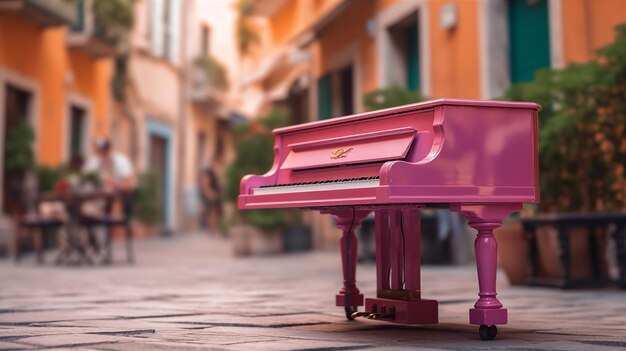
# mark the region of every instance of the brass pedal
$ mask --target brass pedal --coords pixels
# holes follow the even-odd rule
[[[355,312],[351,314],[351,317],[354,318],[365,317],[367,318],[371,313],[372,312]]]
[[[394,317],[394,315],[389,313],[385,314],[381,313],[370,313],[368,317],[366,318],[374,320],[377,319],[393,319]]]
[[[372,320],[381,319],[394,319],[395,317],[395,310],[394,306],[390,306],[389,313],[384,305],[380,312],[373,312],[369,314],[368,319],[374,319]]]

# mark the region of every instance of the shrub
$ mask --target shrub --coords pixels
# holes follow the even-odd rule
[[[6,171],[20,173],[33,169],[35,165],[35,161],[33,149],[34,131],[25,118],[21,118],[16,126],[8,130],[4,144],[4,166]]]
[[[418,91],[411,91],[405,88],[395,85],[387,88],[379,89],[364,95],[364,104],[367,110],[376,110],[409,104],[419,102],[425,100],[424,96]]]
[[[46,192],[54,190],[55,184],[60,180],[64,173],[64,167],[62,166],[53,167],[43,166],[38,166],[37,169],[37,177],[38,191],[42,192]]]
[[[273,145],[275,136],[271,133],[272,129],[286,125],[288,119],[286,114],[281,111],[274,110],[267,116],[258,120],[242,124],[234,128],[235,144],[237,157],[226,171],[227,186],[226,191],[227,200],[235,203],[239,194],[240,180],[247,174],[264,174],[270,170],[274,158]],[[258,210],[248,210],[237,212],[241,219],[250,224],[266,230],[280,229],[285,227],[289,221],[298,215],[292,211],[281,209],[262,209]]]
[[[207,84],[217,89],[224,90],[228,89],[229,84],[227,75],[226,70],[222,64],[214,58],[210,56],[200,56],[195,59],[194,64],[197,68],[201,69],[204,75],[204,78]]]
[[[135,201],[134,213],[137,219],[146,224],[151,225],[157,224],[160,219],[160,210],[163,205],[162,200],[159,196],[159,184],[161,184],[159,174],[153,170],[148,170],[139,176],[138,184]]]
[[[513,85],[502,98],[509,100],[522,100],[538,102],[543,108],[539,115],[539,156],[540,184],[542,195],[541,209],[547,211],[588,211],[625,209],[626,201],[624,191],[626,187],[626,82],[626,24],[616,27],[617,35],[614,42],[597,51],[597,60],[581,64],[572,64],[561,70],[548,69],[537,72],[534,80],[528,83]]]

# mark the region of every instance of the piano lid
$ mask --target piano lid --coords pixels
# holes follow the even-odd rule
[[[290,151],[280,169],[302,170],[353,164],[376,162],[404,159],[417,136],[417,132],[412,126],[392,129],[334,138],[301,142],[288,145]]]
[[[538,111],[542,108],[539,104],[530,102],[504,101],[478,100],[441,98],[433,100],[373,111],[367,112],[341,117],[278,128],[273,130],[273,134],[279,134],[291,132],[301,131],[314,128],[326,127],[343,123],[350,122],[394,114],[418,111],[430,109],[440,106],[446,106],[487,107],[514,109],[533,109]]]

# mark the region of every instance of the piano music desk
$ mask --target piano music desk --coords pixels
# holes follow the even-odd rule
[[[539,201],[537,158],[537,116],[540,106],[533,103],[517,102],[442,99],[283,128],[275,129],[274,164],[265,175],[248,175],[241,180],[238,204],[241,209],[296,207],[315,210],[334,216],[342,235],[340,243],[343,269],[343,285],[336,297],[336,305],[344,307],[349,320],[360,317],[407,324],[438,324],[437,300],[422,299],[420,281],[420,210],[426,207],[448,208],[460,212],[477,231],[475,250],[479,287],[478,300],[469,311],[469,323],[479,325],[479,336],[486,341],[496,337],[496,325],[507,323],[507,311],[496,297],[497,244],[493,232],[509,214],[520,209],[523,203]],[[373,211],[375,215],[376,237],[377,297],[365,299],[356,284],[357,241],[354,233],[362,219]],[[357,308],[364,305],[366,311],[358,312]]]

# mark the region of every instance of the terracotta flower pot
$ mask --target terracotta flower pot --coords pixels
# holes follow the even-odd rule
[[[522,227],[520,223],[513,223],[509,224],[504,224],[494,231],[498,245],[498,258],[500,266],[504,271],[512,285],[523,285],[527,283],[529,265],[527,251],[527,243],[524,237]]]
[[[557,278],[562,276],[563,269],[560,259],[560,251],[558,243],[558,233],[555,227],[547,226],[542,226],[537,228],[537,232],[539,263],[539,272],[540,276],[552,278]],[[570,240],[570,277],[576,279],[593,278],[591,259],[589,252],[589,247],[587,239],[587,228],[571,228],[568,233]],[[599,236],[598,249],[599,258],[603,256],[607,243],[605,236]],[[601,276],[606,277],[608,272],[605,260],[601,258]]]
[[[233,252],[235,256],[258,256],[276,254],[283,252],[283,238],[282,231],[277,230],[271,231],[263,231],[255,227],[247,225],[236,225],[230,228],[229,233],[233,247]]]

